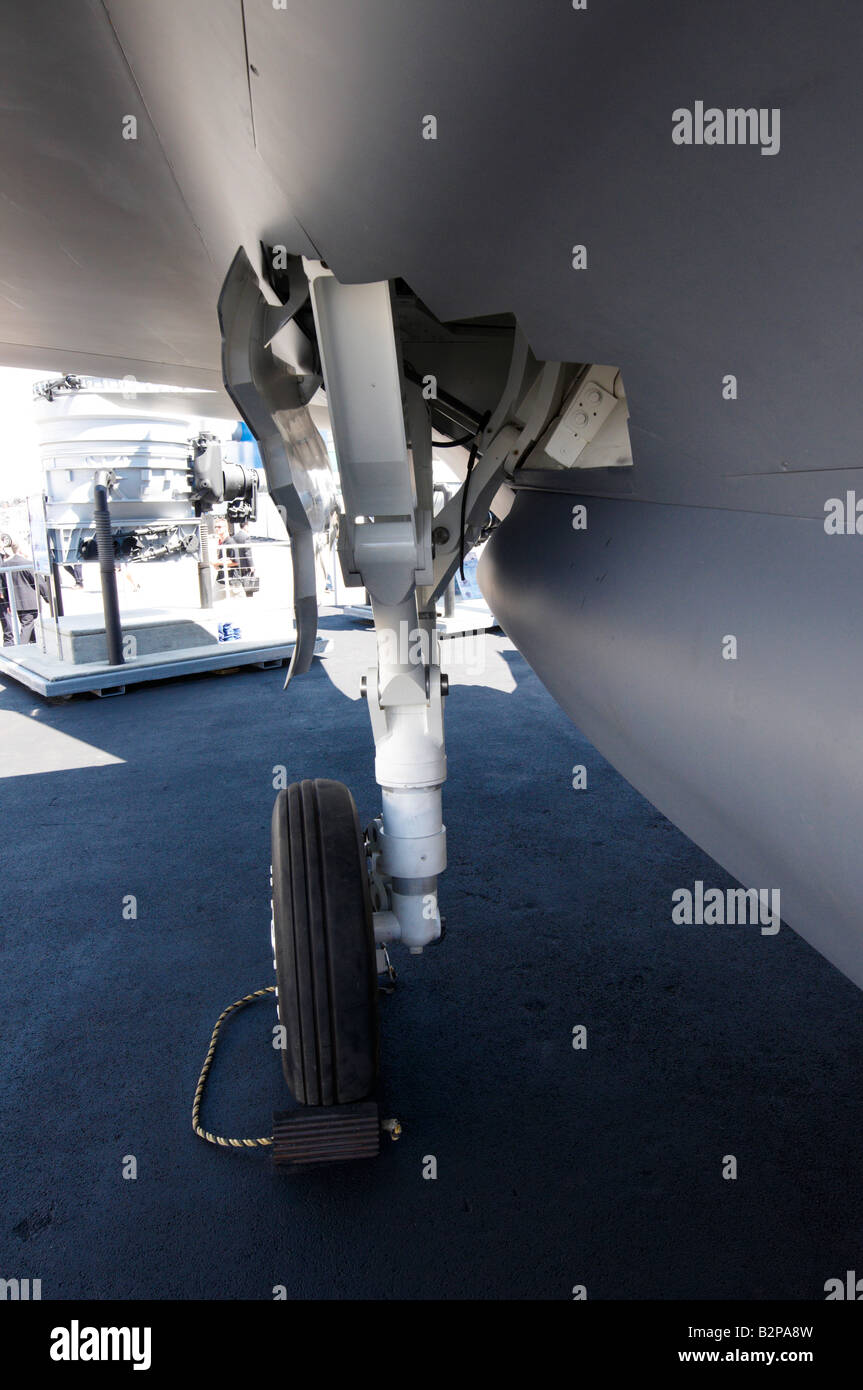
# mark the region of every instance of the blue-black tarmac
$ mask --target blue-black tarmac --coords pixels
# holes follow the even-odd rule
[[[382,1113],[401,1119],[404,1136],[373,1162],[288,1175],[274,1172],[265,1153],[217,1151],[191,1133],[191,1100],[214,1020],[225,1005],[273,979],[269,934],[269,826],[275,778],[332,777],[349,783],[365,821],[378,811],[371,734],[358,683],[373,660],[373,635],[331,614],[322,621],[334,652],[283,693],[284,672],[247,671],[137,688],[112,701],[81,697],[51,708],[12,683],[0,690],[2,801],[1,1277],[42,1279],[42,1299],[271,1299],[280,1287],[290,1299],[568,1299],[583,1284],[590,1299],[823,1298],[825,1281],[863,1266],[863,995],[787,927],[770,937],[753,927],[678,926],[671,922],[672,892],[700,880],[723,889],[733,881],[613,771],[564,715],[503,635],[486,637],[487,668],[465,685],[456,670],[446,708],[449,772],[444,798],[450,862],[440,890],[448,937],[418,959],[394,950],[399,988],[382,1002]],[[204,1124],[223,1135],[267,1135],[273,1110],[291,1106],[272,1039],[273,1004],[254,1004],[227,1025],[205,1103]],[[572,789],[572,767],[587,766],[587,789]],[[722,1178],[725,1156],[737,1158],[737,1180]],[[587,1049],[572,1048],[575,1026],[587,1027]]]

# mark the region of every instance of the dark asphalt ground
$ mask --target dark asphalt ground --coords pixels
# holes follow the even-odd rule
[[[383,1111],[401,1118],[405,1136],[370,1164],[276,1176],[264,1154],[215,1150],[192,1135],[189,1107],[213,1022],[226,1003],[271,980],[268,874],[273,768],[347,781],[365,819],[378,810],[368,716],[357,698],[360,674],[372,661],[372,635],[327,618],[335,652],[283,695],[283,673],[250,671],[139,688],[114,701],[81,698],[53,708],[12,684],[0,691],[2,746],[2,1244],[2,1277],[41,1278],[43,1298],[269,1299],[278,1284],[293,1298],[566,1298],[582,1283],[591,1299],[822,1298],[825,1280],[863,1267],[863,997],[787,927],[767,938],[752,927],[684,927],[671,924],[671,892],[698,879],[722,888],[732,881],[610,768],[568,721],[505,638],[491,635],[482,683],[455,684],[446,706],[450,779],[444,792],[450,865],[440,887],[448,939],[418,959],[396,952],[399,992],[383,1001]],[[272,1042],[270,1002],[248,1008],[229,1027],[214,1067],[204,1121],[222,1134],[268,1134],[272,1110],[290,1104]],[[588,790],[571,790],[573,764],[587,764]],[[125,894],[137,895],[138,921],[122,919]],[[575,1024],[588,1026],[587,1051],[571,1047]],[[722,1180],[723,1156],[737,1158],[738,1180]],[[438,1180],[422,1178],[424,1156],[437,1157]],[[124,1155],[137,1158],[137,1180],[122,1179]]]

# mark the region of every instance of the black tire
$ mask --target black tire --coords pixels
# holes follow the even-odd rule
[[[273,940],[280,1021],[287,1035],[281,1058],[287,1083],[297,1102],[320,1107],[364,1100],[374,1088],[378,1066],[378,996],[372,910],[364,850],[356,808],[349,789],[339,782],[319,779],[295,783],[278,794],[272,817],[272,876]]]

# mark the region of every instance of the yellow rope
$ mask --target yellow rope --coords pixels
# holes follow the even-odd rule
[[[225,1019],[233,1012],[260,998],[276,992],[276,986],[268,986],[246,995],[223,1010],[214,1026],[207,1054],[202,1067],[195,1094],[192,1113],[192,1127],[197,1136],[215,1145],[238,1148],[245,1147],[271,1146],[274,1142],[271,1137],[245,1139],[227,1138],[207,1132],[200,1124],[200,1113],[205,1085],[215,1052],[217,1042],[221,1027]]]

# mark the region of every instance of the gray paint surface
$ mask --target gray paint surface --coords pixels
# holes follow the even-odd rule
[[[5,364],[84,372],[104,376],[134,374],[140,379],[204,387],[217,387],[218,333],[215,304],[218,282],[101,4],[94,0],[40,0],[39,4],[7,3],[0,18],[3,104],[0,135],[0,360]],[[138,118],[137,140],[123,139],[123,121],[128,114]]]
[[[3,76],[9,99],[0,152],[5,188],[0,346],[5,360],[32,361],[61,346],[78,358],[173,363],[176,380],[217,374],[218,331],[213,308],[219,283],[240,240],[255,259],[260,239],[323,256],[344,281],[404,276],[441,318],[513,310],[538,356],[621,366],[631,409],[636,468],[630,477],[598,475],[585,491],[797,515],[818,515],[832,469],[851,485],[861,479],[863,258],[858,153],[863,115],[857,60],[863,44],[863,12],[842,0],[750,0],[744,3],[608,0],[579,13],[559,0],[500,0],[496,3],[319,0],[275,9],[270,0],[104,0],[44,0],[38,7],[20,0],[6,7]],[[750,147],[675,147],[671,112],[696,102],[780,109],[781,149],[771,158]],[[125,110],[142,117],[138,144],[121,141],[118,125]],[[727,373],[738,375],[739,400],[723,402],[720,383]],[[571,247],[588,245],[588,270],[571,270]],[[438,139],[421,139],[425,114],[438,117]]]
[[[863,888],[859,809],[863,792],[863,755],[859,735],[863,658],[858,629],[863,557],[854,537],[829,537],[817,521],[587,498],[587,530],[572,530],[573,497],[523,493],[487,547],[478,571],[483,592],[497,619],[573,720],[636,788],[747,887],[780,890],[783,918],[863,987],[863,937],[859,909]],[[737,638],[737,659],[723,659],[723,638]]]

